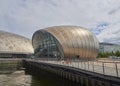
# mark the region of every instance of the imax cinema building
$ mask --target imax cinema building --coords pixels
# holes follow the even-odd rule
[[[33,34],[32,40],[32,44],[34,49],[35,57],[40,58],[60,58],[64,59],[67,58],[71,58],[90,59],[95,59],[97,56],[99,49],[99,43],[95,35],[91,32],[84,28],[77,26],[53,26],[55,27],[50,27],[43,29],[41,29],[37,31]]]

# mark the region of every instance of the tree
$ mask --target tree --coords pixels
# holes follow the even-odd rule
[[[116,51],[115,54],[118,58],[120,55],[120,51]]]

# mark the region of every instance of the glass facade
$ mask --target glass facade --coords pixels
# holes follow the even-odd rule
[[[116,44],[106,43],[102,42],[104,43],[100,43],[99,50],[101,52],[113,52],[120,51],[120,46]]]
[[[41,57],[48,58],[46,57],[53,58],[57,58],[61,57],[60,48],[59,47],[59,43],[50,33],[42,32],[39,34],[40,40],[40,41],[37,48],[35,50],[35,56],[39,58],[40,57]]]

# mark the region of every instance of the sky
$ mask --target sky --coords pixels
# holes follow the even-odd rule
[[[100,42],[107,42],[111,43],[120,44],[120,0],[0,0],[0,30],[2,30],[14,33],[27,37],[31,39],[34,32],[37,30],[52,26],[67,25],[74,25],[80,26],[86,28],[94,33]]]

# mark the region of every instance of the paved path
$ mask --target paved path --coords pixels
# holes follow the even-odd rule
[[[43,60],[45,61],[41,60],[37,60],[37,61],[42,62],[54,64],[63,65],[64,66],[73,67],[85,70],[94,72],[102,74],[111,76],[120,77],[120,61],[119,61],[115,60],[117,61],[109,60],[104,60],[90,61],[74,61],[68,62],[61,60],[63,61],[52,61],[46,60],[48,61]]]

